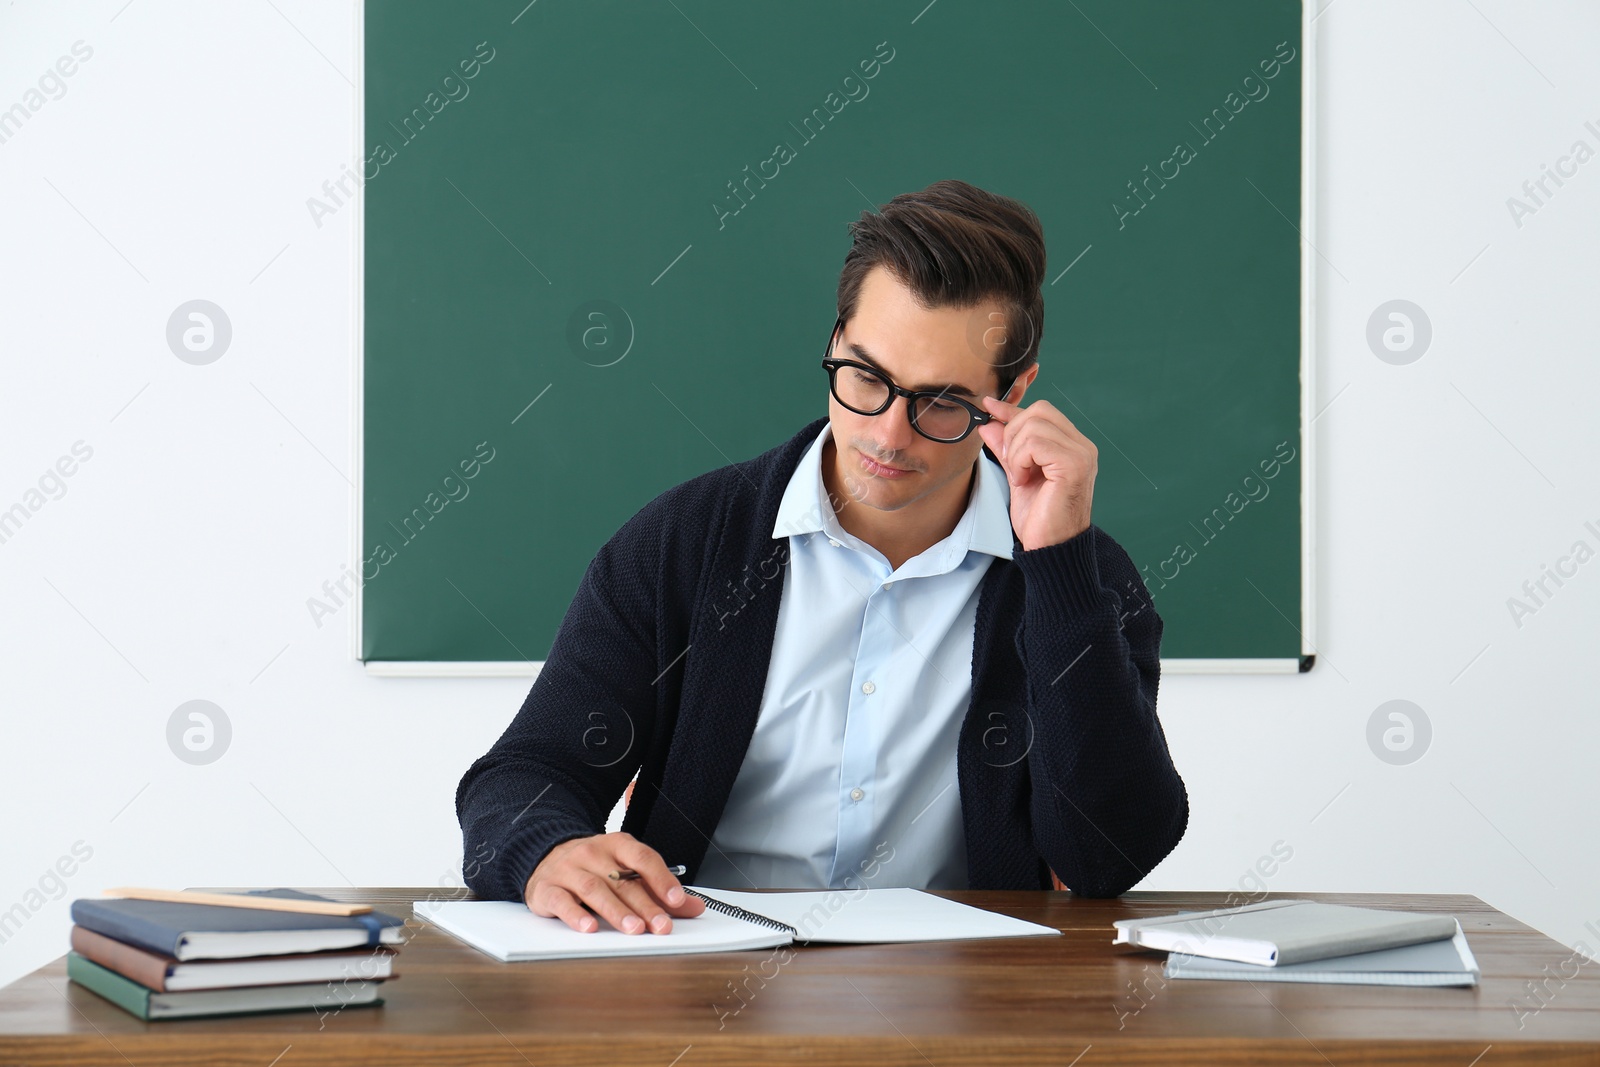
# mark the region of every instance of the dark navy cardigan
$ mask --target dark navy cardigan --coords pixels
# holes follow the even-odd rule
[[[639,777],[621,828],[688,870],[683,882],[693,883],[742,762],[758,717],[789,553],[788,538],[771,536],[780,501],[801,456],[823,428],[820,418],[762,455],[702,474],[662,493],[622,526],[594,557],[562,621],[547,660],[515,718],[495,744],[467,770],[455,792],[467,884],[480,898],[520,900],[527,878],[551,847],[574,836],[597,834],[630,780]],[[1065,542],[1025,552],[1014,536],[1013,560],[994,558],[982,580],[975,625],[971,701],[959,733],[957,767],[970,889],[1049,889],[1052,869],[1069,889],[1084,896],[1115,896],[1131,888],[1178,843],[1187,825],[1188,801],[1156,714],[1162,623],[1131,559],[1107,534],[1093,526]]]

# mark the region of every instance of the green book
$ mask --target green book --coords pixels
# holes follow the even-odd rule
[[[172,993],[157,992],[98,964],[75,952],[67,953],[68,978],[147,1022],[189,1017],[326,1009],[331,1012],[347,1007],[382,1005],[383,1001],[377,995],[380,982],[369,980],[306,983],[187,991]]]

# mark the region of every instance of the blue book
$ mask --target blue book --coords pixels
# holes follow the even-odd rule
[[[377,911],[353,916],[332,916],[227,906],[116,898],[74,900],[70,913],[75,924],[119,941],[182,960],[252,957],[403,944],[403,919]],[[253,890],[249,895],[323,901],[327,898],[288,889]]]

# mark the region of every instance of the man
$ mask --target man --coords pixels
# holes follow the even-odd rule
[[[482,897],[517,900],[580,931],[670,932],[673,919],[702,912],[666,864],[683,864],[688,883],[739,888],[1051,888],[1104,897],[1127,891],[1174,847],[1186,828],[1189,804],[1156,715],[1161,622],[1130,558],[1090,520],[1097,448],[1050,402],[1021,403],[1037,375],[1045,259],[1041,225],[1025,205],[957,181],[939,181],[854,222],[823,366],[829,378],[828,413],[770,452],[696,477],[656,497],[598,551],[561,625],[546,663],[512,725],[464,775],[456,795],[471,888]],[[604,833],[604,819],[637,773],[621,833]]]

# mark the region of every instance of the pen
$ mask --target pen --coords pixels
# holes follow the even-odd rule
[[[622,869],[607,875],[613,881],[627,880],[637,880],[640,876],[636,871],[629,869]],[[687,869],[685,865],[675,865],[668,867],[668,871],[675,876],[681,876],[685,874]]]

